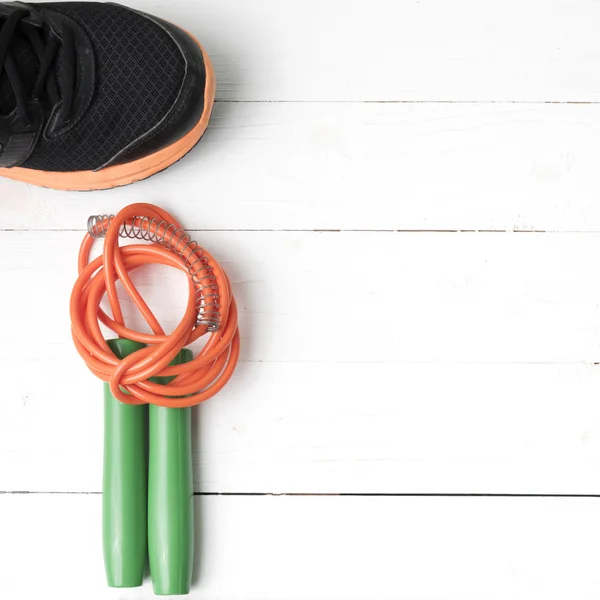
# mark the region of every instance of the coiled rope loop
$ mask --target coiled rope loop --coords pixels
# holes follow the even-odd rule
[[[113,217],[93,217],[80,249],[78,264],[79,275],[72,292],[70,306],[73,339],[77,350],[91,371],[102,380],[109,383],[112,394],[120,401],[129,404],[148,403],[166,407],[188,407],[209,399],[223,388],[233,373],[239,357],[240,345],[237,308],[228,277],[216,260],[190,237],[170,214],[153,205],[139,203],[125,208]],[[189,281],[189,300],[182,320],[172,333],[167,335],[132,282],[128,273],[145,264],[161,264],[177,268],[187,273]],[[134,331],[126,327],[116,288],[118,279],[152,330],[152,334]],[[121,337],[148,345],[121,360],[112,353],[101,332],[99,322]],[[168,366],[182,349],[204,335],[210,336],[196,359],[184,364]],[[90,252],[96,238],[105,236],[103,254],[90,262]],[[136,237],[153,243],[119,247],[119,237]],[[167,386],[149,381],[150,377],[175,377]],[[104,295],[108,297],[112,319],[99,307]]]

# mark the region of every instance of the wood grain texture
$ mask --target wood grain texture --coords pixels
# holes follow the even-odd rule
[[[198,239],[221,260],[231,276],[241,309],[242,364],[231,386],[196,416],[196,490],[221,492],[430,492],[597,493],[599,408],[597,404],[600,310],[597,303],[600,236],[593,234],[433,234],[209,232]],[[80,233],[76,232],[1,232],[0,270],[7,289],[19,291],[4,297],[0,322],[6,341],[0,347],[0,363],[8,374],[4,402],[0,403],[0,450],[11,459],[0,464],[0,489],[39,491],[96,491],[100,486],[101,428],[100,384],[88,373],[72,347],[67,309]],[[174,327],[185,302],[185,276],[161,268],[140,273],[135,280],[168,329]],[[138,325],[141,319],[130,311],[131,322]],[[39,265],[41,247],[46,268]]]
[[[90,214],[118,212],[126,204],[142,201],[154,202],[173,212],[188,229],[309,229],[438,230],[526,230],[583,231],[600,230],[599,175],[600,106],[590,105],[368,104],[221,104],[217,104],[210,128],[198,147],[177,165],[147,181],[127,188],[90,194],[54,192],[0,179],[0,229],[83,229]]]
[[[557,0],[507,0],[500,5],[470,0],[372,0],[368,6],[358,0],[243,0],[181,0],[177,2],[132,0],[132,5],[187,27],[202,41],[214,62],[218,83],[218,99],[264,101],[366,101],[599,101],[600,85],[597,75],[599,44],[596,25],[600,17],[600,5],[592,0],[580,0],[568,3]]]
[[[592,600],[600,594],[598,575],[600,522],[598,499],[482,498],[367,498],[329,497],[196,497],[197,545],[196,577],[190,599],[210,598],[217,600],[277,600],[364,599],[385,600],[427,598],[562,600],[567,597]],[[149,580],[141,589],[109,590],[104,583],[98,522],[101,507],[100,496],[0,496],[0,594],[15,600],[56,597],[80,600],[83,589],[90,600],[153,598]]]
[[[231,276],[239,306],[245,360],[254,362],[385,363],[461,362],[466,363],[533,363],[596,362],[600,354],[600,307],[597,302],[600,283],[594,275],[600,269],[599,234],[504,234],[416,233],[204,232],[196,240],[218,258]],[[76,275],[75,263],[82,234],[78,232],[1,232],[0,237],[4,250],[0,257],[4,286],[19,292],[6,295],[0,323],[12,343],[1,346],[0,359],[45,359],[56,349],[72,353],[68,313],[69,298]],[[139,272],[139,284],[167,328],[176,326],[188,299],[184,274],[159,267]],[[144,326],[140,316],[132,312],[132,325]]]
[[[598,439],[600,412],[597,401],[600,372],[598,366],[572,365],[440,365],[276,363],[243,363],[231,384],[218,398],[195,410],[193,425],[195,490],[199,492],[326,493],[474,493],[599,494],[600,446]],[[0,361],[3,372],[10,373],[0,406],[0,486],[1,490],[100,492],[102,468],[102,421],[101,386],[68,351],[61,359]]]

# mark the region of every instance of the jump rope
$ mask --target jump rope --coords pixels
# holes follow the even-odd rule
[[[185,594],[190,592],[193,567],[194,532],[191,421],[191,408],[217,394],[232,376],[239,357],[240,345],[237,308],[228,277],[216,260],[194,240],[170,214],[151,204],[132,204],[113,216],[91,216],[78,258],[79,275],[73,289],[70,302],[72,334],[76,349],[90,370],[104,382],[103,550],[108,585],[112,587],[135,587],[141,585],[148,559],[155,593],[161,595]],[[172,333],[167,335],[130,278],[130,273],[141,266],[159,264],[181,269],[189,276],[189,298],[184,316]],[[138,332],[126,326],[117,290],[118,281],[153,332]],[[98,239],[104,239],[103,255],[90,261],[91,249]],[[207,335],[206,343],[195,358],[187,346]],[[104,340],[100,323],[116,334],[116,339]],[[119,246],[120,238],[128,238],[148,243]],[[100,308],[104,295],[108,298],[111,317]]]

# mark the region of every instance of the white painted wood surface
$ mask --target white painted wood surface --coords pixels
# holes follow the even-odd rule
[[[219,257],[230,274],[241,309],[242,364],[233,383],[197,416],[196,490],[219,492],[393,492],[600,493],[600,462],[598,389],[600,368],[593,364],[599,353],[600,283],[588,274],[600,271],[600,234],[540,234],[208,232],[197,239]],[[0,408],[0,450],[11,459],[0,465],[0,477],[7,489],[37,491],[99,491],[101,466],[101,385],[88,373],[72,347],[67,310],[80,232],[1,232],[0,266],[7,289],[21,291],[4,297],[0,324],[7,340],[0,347],[0,361],[9,376]],[[166,269],[145,270],[136,279],[169,329],[174,327],[186,304],[184,276]],[[40,247],[47,267],[39,269]],[[38,322],[40,303],[46,319]]]
[[[595,600],[600,593],[600,579],[598,575],[600,523],[598,503],[596,499],[508,498],[483,498],[247,497],[195,497],[198,538],[195,585],[189,598],[223,600],[338,599],[457,598],[473,600],[530,599],[528,598]],[[153,597],[149,580],[141,590],[105,590],[98,515],[101,510],[100,495],[68,496],[0,496],[0,525],[3,531],[0,558],[3,591],[10,599],[53,598],[80,600],[83,589],[90,600],[143,600]]]
[[[218,103],[208,132],[194,154],[163,173],[129,188],[94,195],[64,194],[0,180],[0,223],[3,228],[30,229],[83,229],[91,211],[114,213],[127,203],[143,200],[157,203],[177,214],[190,229],[260,229],[491,230],[600,231],[599,175],[600,153],[600,105],[551,105],[308,103]]]
[[[171,210],[226,265],[242,309],[243,361],[229,388],[194,414],[195,491],[233,496],[196,496],[199,563],[192,597],[221,599],[414,598],[585,599],[600,595],[598,498],[502,496],[507,495],[600,495],[600,185],[600,39],[597,33],[600,4],[591,0],[509,0],[501,4],[468,0],[353,0],[135,1],[131,5],[184,25],[202,40],[214,61],[220,84],[212,126],[195,152],[165,173],[132,187],[99,194],[63,194],[0,180],[0,372],[4,380],[0,415],[0,598],[146,599],[152,596],[149,585],[135,591],[109,591],[103,582],[100,538],[101,386],[84,368],[69,340],[68,303],[79,242],[88,214],[114,212],[130,202],[151,201]],[[182,280],[162,270],[139,274],[140,287],[170,327],[182,311]]]
[[[596,101],[600,99],[600,83],[597,69],[600,40],[597,35],[600,7],[594,0],[508,0],[500,4],[470,0],[372,0],[367,4],[358,0],[218,0],[138,1],[133,4],[181,23],[197,32],[213,58],[220,83],[218,99],[264,101],[526,101],[533,102]]]

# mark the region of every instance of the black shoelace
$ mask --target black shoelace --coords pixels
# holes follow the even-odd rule
[[[17,113],[20,121],[26,125],[32,122],[27,110],[29,102],[46,100],[53,106],[62,101],[59,118],[64,122],[68,121],[74,95],[75,79],[75,50],[72,30],[66,27],[61,31],[62,41],[54,35],[48,35],[48,42],[44,38],[42,29],[25,21],[30,16],[30,12],[26,7],[16,6],[7,15],[0,14],[0,74],[5,71],[15,96]],[[11,54],[11,44],[15,36],[20,36],[30,43],[39,61],[39,70],[30,97],[27,97],[26,88],[19,73],[19,68]],[[53,68],[61,43],[63,47],[65,79],[61,96]]]

